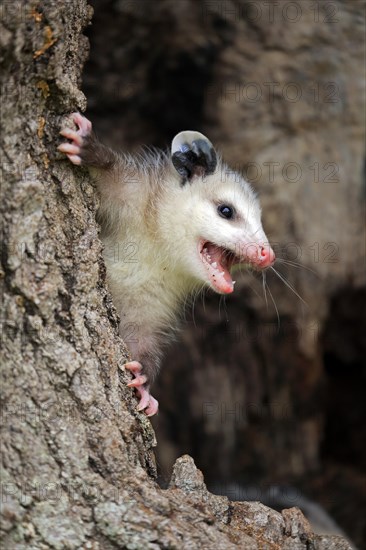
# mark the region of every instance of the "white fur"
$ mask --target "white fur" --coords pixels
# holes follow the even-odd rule
[[[213,286],[217,291],[232,292],[232,283],[221,280],[221,285],[216,283],[219,277],[216,267],[202,258],[202,243],[208,241],[231,251],[245,261],[251,261],[267,242],[261,223],[261,212],[258,200],[250,185],[237,173],[233,172],[218,158],[215,173],[202,177],[204,166],[198,164],[198,172],[189,172],[190,181],[184,181],[173,165],[170,155],[175,152],[184,153],[195,140],[194,148],[203,147],[201,141],[205,140],[210,157],[212,144],[201,133],[188,131],[178,134],[173,140],[171,154],[149,150],[140,155],[119,155],[100,144],[91,131],[91,123],[77,112],[72,119],[79,128],[77,132],[67,128],[61,131],[61,135],[74,142],[61,144],[58,149],[67,154],[72,162],[85,164],[96,181],[100,195],[99,220],[101,224],[108,283],[121,319],[120,332],[131,351],[132,358],[141,362],[150,379],[158,369],[164,345],[169,340],[177,325],[177,317],[189,295],[204,285]],[[235,208],[236,216],[230,221],[219,216],[218,206],[227,204]],[[209,163],[210,170],[214,169],[214,154]],[[254,252],[249,252],[247,246],[254,243]]]
[[[63,143],[57,148],[69,157],[71,162],[88,166],[100,192],[99,220],[101,224],[108,283],[121,319],[120,333],[131,351],[132,359],[141,362],[149,380],[158,369],[164,345],[170,338],[177,326],[177,317],[189,295],[204,285],[210,286],[218,292],[228,293],[233,291],[233,282],[228,271],[233,260],[256,265],[262,269],[274,262],[274,254],[268,245],[261,223],[261,212],[258,200],[250,186],[238,173],[233,172],[217,158],[212,145],[201,133],[189,131],[181,132],[173,140],[170,154],[149,150],[140,155],[120,155],[101,144],[91,130],[91,123],[78,112],[70,115],[78,129],[64,128],[60,133],[73,143]],[[140,406],[150,414],[157,412],[157,402],[149,394],[140,377],[135,377],[134,384],[140,391]],[[232,207],[236,214],[230,219],[224,219],[217,208],[224,205]],[[136,375],[136,363],[129,366]],[[228,256],[227,251],[232,252],[237,258]]]
[[[210,285],[205,268],[200,257],[198,247],[199,240],[203,238],[238,253],[248,244],[254,242],[259,245],[267,241],[261,225],[259,202],[249,184],[219,160],[215,173],[204,178],[197,178],[183,185],[167,154],[150,154],[137,158],[121,156],[115,169],[107,174],[97,176],[101,197],[100,217],[103,229],[102,236],[109,285],[117,308],[121,316],[121,333],[130,349],[133,357],[143,361],[145,355],[153,358],[151,366],[155,371],[160,360],[162,344],[177,324],[176,318],[189,293],[205,284]],[[221,218],[216,210],[219,203],[234,205],[240,220],[231,221]]]

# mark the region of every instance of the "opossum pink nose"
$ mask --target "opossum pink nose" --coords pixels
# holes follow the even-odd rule
[[[272,266],[275,261],[275,254],[271,247],[269,246],[265,246],[267,247],[262,246],[260,249],[259,254],[258,263],[260,267],[267,267]]]

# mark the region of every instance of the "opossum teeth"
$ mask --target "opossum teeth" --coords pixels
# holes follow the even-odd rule
[[[229,269],[233,263],[229,255],[229,251],[223,247],[222,247],[211,242],[207,242],[202,244],[199,251],[201,256],[201,258],[208,273],[208,280],[216,291],[225,294],[233,293],[233,287]]]

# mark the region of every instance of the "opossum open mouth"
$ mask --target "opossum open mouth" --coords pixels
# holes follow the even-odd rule
[[[229,250],[208,241],[201,241],[199,247],[200,256],[203,263],[207,270],[209,279],[214,289],[218,292],[224,294],[233,293],[235,281],[233,281],[229,270],[235,265],[241,263],[242,261],[239,257]]]

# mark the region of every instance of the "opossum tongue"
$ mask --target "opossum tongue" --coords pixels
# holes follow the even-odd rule
[[[201,254],[204,264],[207,269],[210,281],[215,290],[220,293],[228,294],[234,291],[234,283],[230,274],[229,269],[233,263],[233,260],[228,255],[226,249],[209,242],[205,242],[202,249]]]

